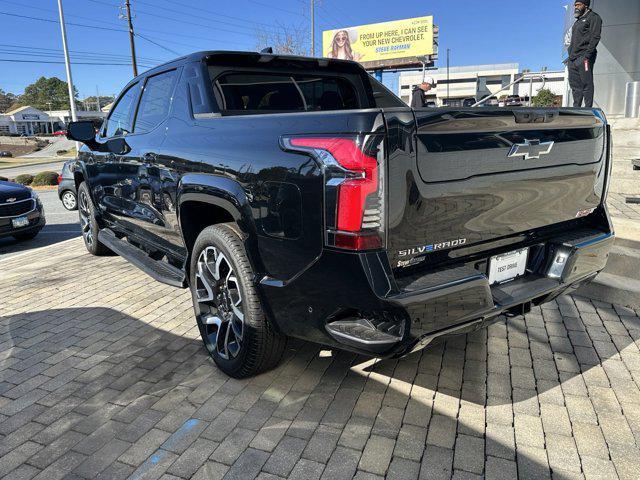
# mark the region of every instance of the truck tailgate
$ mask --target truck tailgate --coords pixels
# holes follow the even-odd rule
[[[388,247],[392,267],[405,267],[427,259],[431,253],[491,242],[493,248],[499,239],[572,220],[589,214],[601,203],[606,172],[606,126],[599,115],[590,110],[546,109],[478,109],[460,110],[417,110],[411,144],[415,150],[400,156],[391,144],[389,151],[389,188]],[[389,121],[390,141],[397,141],[398,135],[394,133],[394,121]]]

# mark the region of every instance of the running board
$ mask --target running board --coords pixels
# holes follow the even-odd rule
[[[185,288],[186,284],[184,272],[164,261],[151,259],[144,251],[123,240],[118,239],[112,231],[108,229],[100,229],[98,236],[98,240],[112,251],[125,259],[156,280],[163,283],[176,287]]]

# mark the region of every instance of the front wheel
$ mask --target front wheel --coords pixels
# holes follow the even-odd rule
[[[99,227],[95,212],[95,208],[89,193],[89,189],[86,182],[82,182],[78,189],[78,207],[79,217],[84,243],[86,248],[92,255],[101,256],[110,253],[109,249],[98,240]]]
[[[253,282],[253,273],[241,239],[231,224],[221,224],[205,228],[195,241],[190,267],[190,285],[197,323],[205,346],[218,367],[228,375],[237,378],[248,377],[272,368],[280,361],[286,345],[286,337],[276,332],[262,310]]]

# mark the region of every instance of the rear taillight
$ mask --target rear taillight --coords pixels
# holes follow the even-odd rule
[[[63,178],[61,174],[58,174],[57,181],[58,186],[62,181]]]
[[[383,196],[383,166],[382,135],[361,135],[345,137],[288,137],[283,139],[284,147],[289,150],[308,153],[314,156],[323,166],[325,189],[324,195],[325,211],[325,243],[330,246],[351,250],[366,250],[384,247]]]

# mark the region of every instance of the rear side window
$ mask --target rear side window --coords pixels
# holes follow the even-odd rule
[[[138,82],[130,86],[120,98],[111,111],[111,113],[105,123],[103,132],[103,136],[110,137],[125,135],[132,132],[133,110],[135,106],[140,86]]]
[[[135,133],[144,133],[149,131],[156,127],[168,116],[169,112],[173,89],[177,75],[177,70],[172,70],[148,78],[145,84],[136,118],[135,127]]]
[[[334,110],[360,109],[356,89],[347,79],[335,76],[293,74],[243,73],[221,74],[214,82],[214,91],[222,110],[231,113],[237,114]]]

